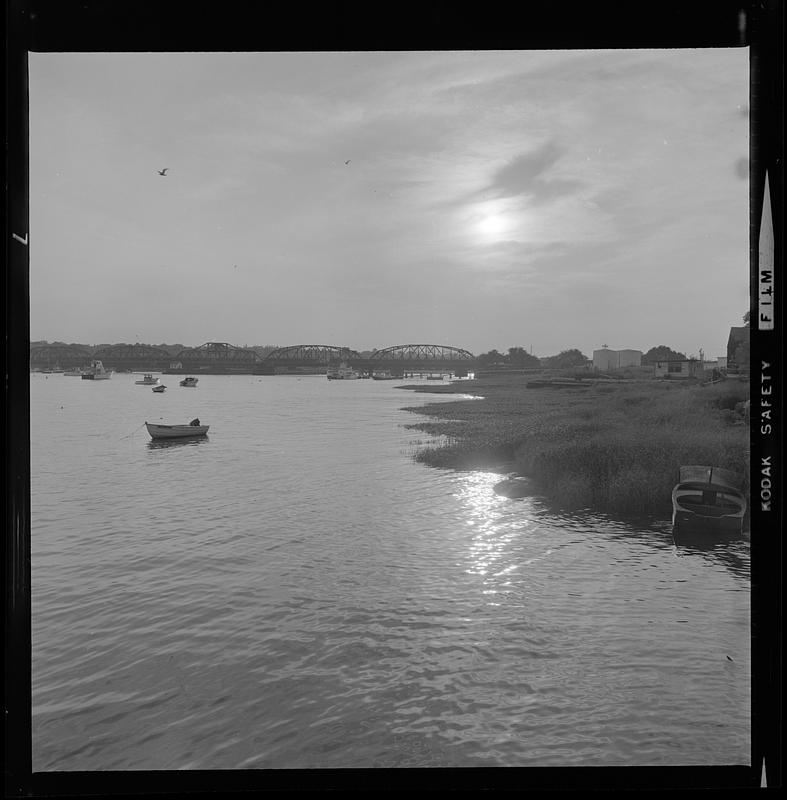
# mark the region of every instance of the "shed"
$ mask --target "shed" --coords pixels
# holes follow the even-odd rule
[[[603,371],[609,371],[622,368],[636,366],[634,367],[642,366],[642,351],[626,349],[617,351],[604,347],[593,352],[593,366],[596,370]]]
[[[681,379],[685,379],[697,377],[702,377],[703,371],[703,363],[696,359],[676,359],[674,360],[664,360],[656,361],[654,367],[654,373],[655,377]]]
[[[731,327],[727,347],[727,368],[728,374],[740,373],[748,374],[750,370],[750,327]]]

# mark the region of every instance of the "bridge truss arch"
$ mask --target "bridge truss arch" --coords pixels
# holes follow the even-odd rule
[[[47,344],[31,347],[29,353],[31,367],[40,368],[62,367],[63,368],[80,367],[88,364],[93,356],[90,350],[75,344]]]
[[[247,365],[259,363],[260,359],[255,350],[238,347],[224,342],[208,342],[198,347],[190,348],[183,348],[173,360],[184,362],[196,362],[202,364],[218,364]]]
[[[407,362],[411,361],[424,362],[475,362],[475,357],[470,351],[452,346],[429,344],[404,344],[376,350],[369,356],[369,360],[391,361],[393,360]]]
[[[264,361],[273,365],[285,366],[289,365],[308,366],[325,366],[330,363],[344,361],[351,363],[362,361],[363,359],[359,352],[347,347],[318,344],[303,344],[279,348],[272,351],[265,357]]]
[[[100,346],[94,351],[93,358],[100,360],[107,366],[133,366],[143,364],[156,365],[166,363],[170,357],[169,351],[159,346],[142,344],[124,344],[104,345]]]

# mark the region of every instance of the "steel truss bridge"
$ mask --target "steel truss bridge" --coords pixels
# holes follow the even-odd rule
[[[465,375],[474,368],[476,362],[473,354],[466,350],[452,346],[429,344],[405,344],[372,351],[369,355],[364,355],[348,347],[340,347],[329,345],[307,344],[280,348],[269,353],[264,360],[265,364],[281,369],[320,368],[332,363],[343,362],[363,372],[386,371],[400,375],[430,372],[448,372]]]
[[[451,372],[458,375],[465,375],[475,367],[476,359],[471,352],[457,347],[431,344],[404,344],[373,351],[367,360],[373,370],[387,370],[395,374],[408,374],[426,372]]]
[[[224,342],[208,342],[198,347],[185,348],[174,355],[162,347],[137,344],[103,345],[93,349],[78,345],[44,345],[30,348],[30,365],[38,368],[59,366],[65,368],[81,366],[99,358],[107,368],[139,371],[162,370],[173,372],[202,372],[267,374],[303,370],[323,370],[330,364],[343,362],[365,373],[387,370],[396,375],[438,372],[465,375],[476,367],[476,357],[467,350],[447,345],[425,344],[401,344],[363,354],[349,347],[321,344],[303,344],[278,348],[262,358],[254,349],[238,347]]]

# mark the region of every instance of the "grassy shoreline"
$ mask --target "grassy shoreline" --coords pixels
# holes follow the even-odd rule
[[[736,404],[749,398],[749,384],[731,381],[705,386],[663,381],[626,381],[595,384],[586,388],[525,388],[530,377],[498,375],[436,387],[408,386],[403,388],[447,396],[445,401],[404,409],[430,419],[406,427],[444,437],[443,444],[426,447],[415,455],[416,460],[435,467],[516,471],[533,479],[544,494],[566,510],[592,509],[612,514],[670,516],[672,491],[681,464],[707,464],[731,469],[744,475],[748,494],[749,464],[749,426],[734,410]],[[448,399],[455,394],[474,394],[483,399]]]

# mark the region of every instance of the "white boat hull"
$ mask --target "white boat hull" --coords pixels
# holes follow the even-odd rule
[[[193,425],[171,425],[153,424],[145,422],[149,435],[154,439],[174,439],[206,435],[210,426],[206,425],[195,426]]]

